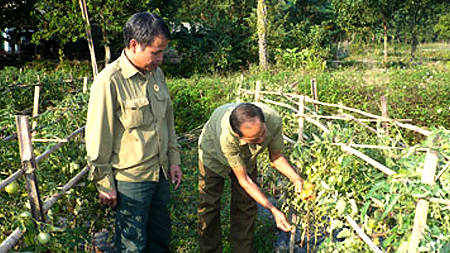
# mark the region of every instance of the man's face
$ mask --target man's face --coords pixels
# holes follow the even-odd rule
[[[134,40],[131,41],[129,50],[131,55],[127,55],[132,63],[142,72],[149,71],[149,72],[154,70],[162,63],[163,59],[163,52],[167,47],[170,41],[163,36],[156,37],[151,45],[145,47],[139,44]]]
[[[255,120],[243,123],[241,126],[242,137],[239,139],[241,139],[247,143],[252,144],[257,144],[261,145],[264,141],[267,131],[265,124],[261,122],[258,118],[255,118]]]

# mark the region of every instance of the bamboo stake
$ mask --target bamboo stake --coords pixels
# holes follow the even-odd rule
[[[0,190],[2,190],[8,185],[19,178],[22,174],[23,176],[23,171],[21,168],[4,180],[0,182]]]
[[[283,140],[287,141],[292,144],[296,144],[296,141],[293,140],[283,134]]]
[[[377,168],[386,174],[390,176],[395,174],[397,173],[393,171],[387,167],[374,160],[368,156],[348,146],[344,145],[340,147],[345,151],[349,153],[357,156],[373,166]]]
[[[405,148],[399,147],[381,146],[380,146],[364,144],[357,144],[349,143],[351,144],[341,143],[330,143],[333,145],[343,146],[356,147],[361,148],[378,149],[401,149],[403,150]]]
[[[386,121],[388,118],[387,101],[387,100],[386,96],[381,96],[380,101],[381,99],[381,108],[383,121],[383,127],[386,135],[387,135],[389,134],[389,130],[388,126],[389,126],[386,122]]]
[[[311,79],[311,90],[312,96],[314,100],[318,100],[317,87],[315,79]],[[316,113],[318,110],[318,104],[314,104],[315,108]]]
[[[261,90],[261,81],[257,80],[259,81],[256,81],[255,94],[255,102],[260,102],[261,96],[260,92]]]
[[[83,93],[86,93],[88,88],[87,89],[88,79],[89,78],[85,77],[83,79]]]
[[[354,112],[368,117],[377,119],[381,119],[381,117],[376,115],[372,114],[356,109],[342,105],[336,104],[327,103],[316,100],[306,97],[305,101],[321,105],[326,106],[339,108]]]
[[[59,192],[48,199],[47,199],[43,205],[43,209],[45,213],[46,212],[56,203],[59,198],[69,190],[85,176],[89,170],[89,166],[87,166],[81,171],[67,183],[62,188]]]
[[[26,186],[28,193],[32,216],[37,221],[45,221],[44,216],[42,210],[42,205],[40,197],[37,178],[35,172],[37,167],[32,145],[28,117],[26,116],[16,116],[16,120],[18,136],[20,153],[22,163],[22,167],[25,173],[26,182]],[[38,225],[35,223],[36,229]]]
[[[33,138],[32,141],[35,142],[67,142],[67,140],[63,139],[39,139]]]
[[[429,201],[435,203],[442,204],[450,206],[450,200],[441,199],[435,198],[430,198]]]
[[[414,225],[411,236],[410,241],[408,253],[414,253],[418,252],[418,248],[424,229],[426,225],[429,206],[429,202],[423,199],[419,199],[416,208],[415,216],[414,221]],[[423,169],[421,182],[425,184],[433,185],[436,168],[438,161],[438,155],[436,151],[428,150],[425,160],[424,168]]]
[[[8,253],[8,251],[14,247],[23,235],[24,232],[17,228],[0,244],[0,253]]]
[[[416,126],[409,124],[402,123],[395,120],[394,119],[393,123],[401,127],[417,132],[422,134],[426,136],[427,136],[431,135],[431,131],[426,130]]]
[[[294,253],[295,245],[296,230],[297,220],[297,216],[294,212],[292,215],[292,222],[293,226],[292,226],[290,238],[289,253]]]
[[[305,120],[315,125],[320,128],[320,129],[326,133],[330,133],[330,132],[327,127],[322,124],[319,122],[315,120],[308,117],[305,117]]]
[[[38,162],[43,159],[44,159],[50,155],[53,152],[63,145],[64,145],[65,142],[60,142],[58,143],[50,149],[40,155],[36,158],[37,163]],[[68,140],[72,138],[77,135],[77,134],[82,132],[85,128],[85,126],[83,126],[75,131],[65,138],[65,140]]]
[[[237,94],[236,98],[237,96],[236,102],[239,103],[241,102],[241,98],[240,100],[241,94],[241,88],[243,77],[243,76],[242,74],[240,78],[238,78],[238,85]]]
[[[444,167],[438,174],[435,178],[434,181],[437,181],[448,168],[450,166],[450,162],[448,162]]]
[[[286,104],[287,103],[272,101],[274,100],[264,99],[262,98],[261,100],[264,102],[280,106],[287,108],[293,111],[298,114],[298,110],[290,105]]]
[[[33,117],[36,117],[39,113],[39,100],[40,92],[42,85],[39,75],[37,77],[38,81],[38,85],[35,86],[34,98],[33,111]],[[37,125],[37,121],[35,120],[32,125],[32,129],[35,129]],[[32,132],[32,136],[33,136],[37,133],[35,132],[36,131]]]
[[[299,117],[298,122],[299,126],[298,131],[298,142],[303,142],[304,126],[305,118],[303,117]],[[300,103],[299,108],[299,114],[302,115],[304,114],[304,98],[302,95],[299,100]]]
[[[82,12],[83,19],[85,20],[86,24],[85,28],[87,37],[88,44],[90,52],[91,57],[91,61],[93,72],[94,80],[98,74],[98,71],[96,59],[94,45],[92,36],[91,31],[90,21],[89,20],[88,13],[85,0],[79,0],[80,7]]]
[[[355,231],[361,238],[370,248],[373,252],[379,253],[383,253],[371,240],[365,233],[357,224],[348,214],[346,217],[346,218],[349,223]]]

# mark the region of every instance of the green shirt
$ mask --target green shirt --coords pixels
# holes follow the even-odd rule
[[[115,188],[114,180],[137,182],[142,181],[159,181],[159,169],[162,168],[166,178],[168,178],[168,166],[180,164],[180,156],[174,126],[173,108],[168,89],[163,73],[159,68],[151,72],[141,73],[130,63],[123,52],[121,57],[106,67],[96,78],[91,88],[86,129],[86,141],[87,157],[91,167],[90,177],[96,184],[99,191],[108,191]]]
[[[255,144],[248,144],[241,140],[232,130],[229,120],[230,115],[232,111],[239,103],[234,103],[221,106],[215,110],[203,129],[199,142],[199,159],[210,169],[225,178],[231,171],[231,167],[243,166],[246,167],[248,173],[252,172],[255,168],[257,155],[259,154],[267,147],[270,153],[274,153],[281,152],[284,147],[282,132],[282,121],[281,117],[277,112],[266,105],[259,103],[253,103],[262,109],[265,117],[265,123],[267,131],[264,141],[261,145]]]

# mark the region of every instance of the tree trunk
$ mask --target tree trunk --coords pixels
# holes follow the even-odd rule
[[[105,54],[105,66],[109,64],[111,60],[111,53],[110,44],[107,36],[107,32],[103,29],[102,30],[102,34],[104,46]]]
[[[416,31],[415,27],[416,23],[416,13],[413,13],[412,15],[411,36],[411,59],[414,60],[415,60],[415,54],[418,42],[416,34],[415,30]]]
[[[384,38],[384,63],[387,64],[388,59],[387,42],[387,23],[386,18],[383,14],[383,22]]]
[[[259,64],[262,69],[267,69],[268,65],[267,39],[267,7],[265,1],[266,0],[258,0],[257,16],[258,18],[257,27],[258,31],[259,43],[258,41],[259,47]]]

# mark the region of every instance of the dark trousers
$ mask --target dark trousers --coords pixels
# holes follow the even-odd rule
[[[161,173],[159,182],[127,182],[117,181],[118,199],[118,204],[116,210],[116,222],[115,241],[117,252],[136,253],[148,253],[169,252],[171,228],[170,227],[170,218],[168,210],[169,196],[169,183]]]
[[[222,252],[222,235],[220,219],[220,199],[223,192],[224,184],[224,178],[210,170],[199,161],[199,186],[200,200],[198,209],[199,221],[199,240],[200,252],[205,253]],[[239,184],[237,179],[233,172],[230,173],[232,191],[230,207],[230,217],[231,221],[230,234],[230,239],[234,253],[247,253],[254,252],[254,222],[257,212],[257,207],[256,203]],[[249,176],[255,183],[257,173],[255,169]]]

